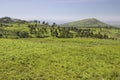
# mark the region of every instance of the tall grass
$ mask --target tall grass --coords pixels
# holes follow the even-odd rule
[[[120,41],[118,40],[104,40],[94,39],[84,38],[64,39],[48,38],[40,39],[32,38],[34,39],[29,38],[27,39],[0,39],[0,80],[120,80]]]

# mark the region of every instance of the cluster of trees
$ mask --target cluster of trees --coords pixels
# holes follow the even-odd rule
[[[0,38],[26,38],[30,37],[29,32],[23,31],[12,31],[8,30],[0,29]]]
[[[14,31],[6,30],[0,28],[0,38],[8,38],[10,36],[16,35]]]
[[[90,29],[86,29],[88,28],[84,29],[75,27],[61,27],[59,26],[55,23],[51,24],[53,25],[48,25],[48,23],[43,22],[42,24],[28,25],[29,29],[31,35],[33,35],[38,38],[43,38],[48,37],[52,36],[50,37],[64,38],[68,38],[83,37],[89,37],[93,38],[108,39],[109,38],[108,35],[104,34],[99,33],[101,32],[96,33],[92,33],[94,32]]]
[[[2,29],[0,29],[0,38],[8,38],[12,36],[12,38],[44,38],[49,37],[64,38],[72,38],[81,37],[92,38],[107,39],[114,39],[116,38],[111,38],[106,34],[101,34],[100,32],[96,33],[92,30],[90,28],[86,28],[72,27],[63,27],[59,26],[55,23],[54,23],[51,25],[47,24],[49,23],[44,21],[42,23],[39,21],[34,21],[35,23],[36,24],[28,25],[29,31],[10,31]]]

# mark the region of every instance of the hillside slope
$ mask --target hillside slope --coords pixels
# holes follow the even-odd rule
[[[15,19],[8,17],[3,17],[1,18],[0,19],[0,23],[4,24],[9,23],[16,23],[14,22],[20,23],[27,22],[27,21],[19,19]]]
[[[98,27],[99,26],[104,27],[108,26],[106,27],[111,26],[101,21],[94,18],[89,18],[87,19],[80,20],[78,21],[70,22],[60,25],[66,27],[72,27],[70,26],[77,27]]]

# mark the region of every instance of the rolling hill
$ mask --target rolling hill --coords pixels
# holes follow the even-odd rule
[[[15,19],[8,17],[3,17],[1,18],[0,19],[0,23],[4,24],[9,23],[20,23],[27,22],[27,21],[19,19]]]
[[[85,19],[77,21],[70,22],[60,25],[66,27],[72,27],[70,26],[75,27],[98,27],[99,26],[103,27],[107,27],[111,26],[101,21],[94,18],[87,18],[89,19]]]

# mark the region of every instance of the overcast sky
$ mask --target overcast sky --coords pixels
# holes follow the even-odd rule
[[[120,21],[120,0],[0,0],[0,17],[8,16],[10,17],[24,19],[33,19],[46,20],[63,21],[69,21],[80,20],[86,18],[96,18],[105,21]]]

